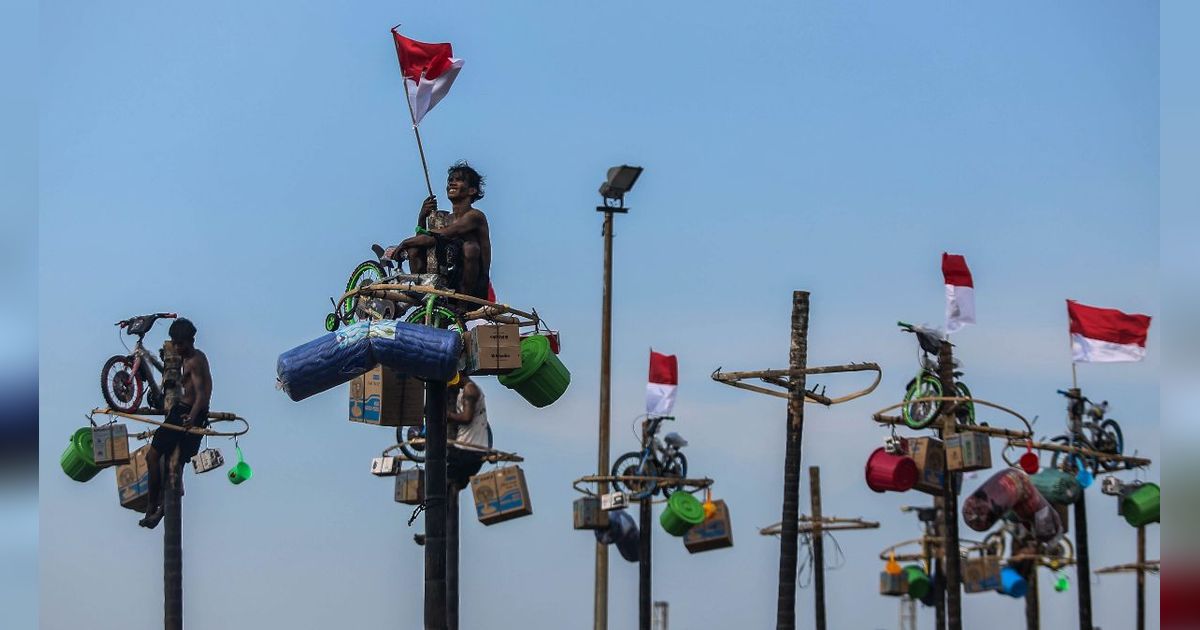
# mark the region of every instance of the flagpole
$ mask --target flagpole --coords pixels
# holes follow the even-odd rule
[[[401,67],[402,80],[405,91],[405,99],[410,114],[410,118],[415,136],[429,195],[430,197],[434,196],[429,175],[427,164],[419,129],[408,93],[407,84],[409,80],[403,73],[403,67]],[[400,60],[400,51],[399,46],[394,37],[394,42],[397,52],[397,59]],[[391,30],[394,35],[398,35],[398,25]]]

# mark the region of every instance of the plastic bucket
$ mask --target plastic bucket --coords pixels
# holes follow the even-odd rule
[[[237,449],[238,463],[230,469],[227,475],[229,480],[232,484],[237,485],[250,479],[254,473],[251,468],[244,460],[239,446]]]
[[[636,534],[637,526],[633,518],[624,509],[609,511],[609,523],[607,528],[594,530],[594,534],[597,542],[601,544],[612,544]]]
[[[1028,585],[1024,577],[1015,569],[1011,567],[1005,567],[1001,570],[1000,577],[1001,584],[998,592],[1016,598],[1020,598],[1025,596]]]
[[[905,455],[887,453],[883,447],[878,447],[870,456],[866,465],[865,474],[868,487],[874,491],[881,493],[887,491],[904,492],[909,490],[915,485],[918,475],[918,470],[916,464],[912,458]]]
[[[907,591],[909,596],[914,599],[923,599],[928,593],[931,586],[931,582],[930,577],[921,566],[916,564],[905,566],[903,570],[907,581]]]
[[[701,524],[704,520],[704,509],[701,503],[693,496],[686,492],[678,491],[671,494],[667,502],[666,507],[660,517],[660,523],[665,531],[675,536],[684,536],[691,527]]]
[[[540,335],[534,335],[522,338],[520,346],[521,367],[510,373],[499,376],[498,381],[506,387],[514,390],[534,406],[539,408],[547,406],[559,399],[566,390],[570,382],[570,373],[558,357],[552,351],[550,342],[547,337]]]
[[[76,431],[70,439],[68,446],[60,458],[60,464],[62,469],[67,476],[76,481],[85,482],[93,478],[102,469],[94,463],[93,454],[93,449],[91,427],[84,427]]]
[[[1158,485],[1153,483],[1145,483],[1121,499],[1121,507],[1124,518],[1131,526],[1138,527],[1151,523],[1159,522],[1160,516],[1160,489]]]
[[[1049,502],[1060,505],[1068,505],[1076,503],[1082,494],[1082,488],[1075,476],[1060,470],[1049,468],[1029,477],[1037,489]]]
[[[1039,456],[1031,450],[1021,455],[1018,462],[1021,469],[1028,474],[1031,475],[1038,473],[1040,466]]]

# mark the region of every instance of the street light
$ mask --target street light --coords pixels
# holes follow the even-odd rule
[[[611,346],[613,212],[626,213],[628,209],[624,207],[624,196],[633,186],[642,172],[642,167],[620,165],[608,169],[606,180],[599,189],[604,205],[597,207],[597,211],[605,213],[604,228],[604,269],[602,313],[598,464],[597,474],[603,476],[609,473],[609,449]],[[605,544],[597,543],[595,561],[594,630],[607,630],[608,548]],[[601,495],[608,493],[608,485],[600,482],[598,489]]]

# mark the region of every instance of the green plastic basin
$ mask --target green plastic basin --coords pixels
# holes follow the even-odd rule
[[[545,336],[533,335],[522,339],[520,349],[522,366],[510,373],[499,376],[498,380],[504,386],[514,390],[534,406],[540,408],[550,405],[560,398],[566,390],[570,382],[570,373],[558,357],[551,350],[550,342]]]
[[[62,469],[67,476],[76,481],[85,482],[93,478],[102,469],[94,463],[93,454],[93,449],[91,427],[84,427],[76,431],[70,439],[70,443],[60,458],[60,464]]]
[[[914,565],[905,566],[903,570],[907,580],[908,595],[914,599],[921,599],[927,595],[931,585],[931,581],[929,576],[920,565]]]
[[[1158,485],[1153,483],[1145,483],[1122,499],[1122,512],[1125,519],[1131,526],[1138,527],[1151,523],[1159,522],[1160,516],[1160,489]]]
[[[704,510],[701,502],[689,493],[681,491],[675,491],[669,498],[665,509],[660,517],[660,523],[665,531],[675,536],[684,536],[691,527],[701,524],[704,520]]]

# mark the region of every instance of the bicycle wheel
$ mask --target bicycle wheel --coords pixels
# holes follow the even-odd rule
[[[663,477],[676,477],[682,479],[687,478],[687,459],[683,453],[677,452],[673,458],[664,463]],[[681,486],[667,486],[663,485],[662,490],[664,497],[669,497],[671,493],[679,489]]]
[[[396,427],[396,433],[397,441],[400,446],[400,450],[411,460],[417,463],[425,463],[425,448],[423,444],[412,444],[411,440],[425,437],[425,426],[423,424],[419,426]]]
[[[1053,451],[1051,457],[1049,467],[1055,469],[1061,469],[1059,465],[1060,458],[1065,458],[1071,455],[1057,451]],[[1049,442],[1060,444],[1065,446],[1069,446],[1071,441],[1069,436],[1063,435],[1050,438]]]
[[[386,274],[381,264],[376,261],[364,261],[357,266],[349,277],[345,291],[348,292],[374,282],[379,282],[385,278]],[[337,316],[339,320],[347,325],[355,322],[355,310],[359,296],[352,296],[342,301],[337,310]],[[327,318],[326,325],[327,330],[329,322]]]
[[[1100,431],[1097,437],[1097,449],[1103,452],[1118,455],[1123,454],[1123,434],[1117,422],[1111,419],[1106,419],[1100,425]],[[1124,464],[1117,460],[1101,460],[1101,466],[1107,471],[1114,471],[1124,467]]]
[[[126,413],[133,413],[138,409],[143,395],[143,382],[135,375],[131,358],[127,356],[116,355],[107,360],[102,369],[101,378],[102,394],[109,408]]]
[[[908,401],[924,398],[938,397],[942,395],[942,388],[939,380],[924,371],[920,377],[911,384],[907,391],[904,399],[906,403],[902,408],[902,416],[905,422],[910,428],[917,429],[926,428],[936,417],[941,404],[935,401],[909,402]]]
[[[436,328],[448,329],[462,331],[463,325],[458,316],[451,310],[442,306],[431,306],[427,306],[417,309],[406,317],[405,321],[409,323],[432,326]],[[429,313],[428,325],[426,319],[426,313]]]
[[[649,460],[643,465],[641,461],[641,452],[629,452],[618,458],[610,471],[613,477],[637,476],[658,477],[658,472],[654,462]],[[612,484],[614,489],[631,494],[631,499],[639,499],[651,495],[657,487],[657,482],[653,481],[627,480],[614,480]]]
[[[956,413],[960,422],[970,425],[975,425],[975,408],[973,402],[967,402],[959,406]],[[972,398],[971,392],[965,383],[956,381],[955,386],[958,398]]]

